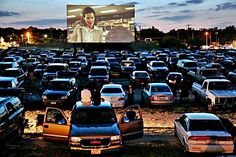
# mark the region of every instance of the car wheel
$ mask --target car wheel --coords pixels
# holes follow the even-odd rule
[[[207,108],[209,112],[212,112],[213,110],[213,106],[211,100],[208,100],[207,104]]]

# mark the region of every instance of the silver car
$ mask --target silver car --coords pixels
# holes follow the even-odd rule
[[[150,83],[143,89],[142,96],[142,97],[144,104],[149,105],[162,105],[173,104],[174,100],[173,94],[169,86],[165,83]]]
[[[127,96],[123,89],[121,84],[105,84],[101,89],[100,94],[101,92],[101,100],[104,101],[108,101],[113,105],[111,106],[115,108],[119,107],[123,107],[124,106],[127,99]]]
[[[175,120],[174,125],[175,134],[179,139],[184,147],[184,151],[187,153],[191,152],[196,153],[233,153],[234,147],[233,139],[231,135],[227,132],[221,121],[216,115],[209,113],[185,113],[185,114],[180,117],[180,118]]]

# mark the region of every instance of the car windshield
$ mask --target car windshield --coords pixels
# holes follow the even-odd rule
[[[72,120],[71,118],[72,124],[83,124],[87,125],[92,124],[106,124],[115,123],[117,122],[115,114],[113,109],[109,108],[87,108],[81,109],[82,108],[75,110],[72,114]]]
[[[46,72],[53,72],[62,71],[66,69],[64,66],[49,66],[46,68]]]
[[[7,70],[4,72],[4,76],[12,77],[16,77],[20,76],[20,72],[18,71],[11,70]]]
[[[69,82],[63,81],[52,81],[50,85],[50,89],[53,90],[69,90],[70,88]]]
[[[209,88],[208,86],[209,90],[228,90],[232,88],[232,86],[230,82],[209,82]]]
[[[151,65],[154,67],[165,67],[166,66],[165,63],[159,62],[155,62]]]
[[[90,75],[107,75],[107,70],[105,69],[94,69],[90,71]]]
[[[151,92],[170,92],[170,89],[168,87],[164,86],[152,86],[151,88]]]
[[[122,93],[122,90],[119,88],[103,88],[101,92],[102,93]]]
[[[190,123],[189,127],[189,131],[225,131],[225,129],[220,121],[221,120],[191,120]]]
[[[122,66],[133,66],[135,64],[132,62],[122,62],[122,64],[121,62]]]
[[[0,88],[9,88],[10,87],[11,89],[12,85],[11,81],[0,81]]]
[[[197,62],[187,62],[183,65],[186,67],[197,67]]]
[[[147,78],[148,76],[148,74],[146,73],[135,73],[135,77],[140,77]]]

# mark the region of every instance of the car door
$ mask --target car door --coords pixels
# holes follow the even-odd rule
[[[185,141],[183,140],[186,138],[188,126],[187,121],[188,123],[188,119],[184,114],[182,117],[177,120],[176,124],[176,128],[177,134],[182,144],[184,144]]]
[[[43,124],[43,138],[46,140],[58,141],[67,142],[70,129],[70,124],[63,111],[57,108],[51,107],[47,107],[45,112]]]
[[[140,105],[132,105],[134,106],[130,106],[126,108],[125,108],[121,115],[119,119],[119,127],[121,131],[122,136],[122,140],[125,141],[141,138],[143,137],[143,122],[141,110],[139,106]]]

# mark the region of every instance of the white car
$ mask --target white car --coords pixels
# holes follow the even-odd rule
[[[115,108],[122,107],[126,104],[125,103],[127,98],[127,96],[123,89],[121,84],[107,84],[103,85],[103,86],[100,91],[101,95],[101,100],[104,101],[108,101],[113,105],[111,106]]]
[[[233,139],[232,137],[226,130],[220,119],[215,115],[210,113],[185,113],[185,114],[180,117],[180,118],[175,120],[174,124],[175,134],[179,139],[184,147],[184,151],[187,153],[233,153],[234,147]]]
[[[142,96],[142,97],[144,104],[149,105],[169,105],[173,104],[174,100],[173,94],[169,86],[165,83],[150,83],[143,89]]]

